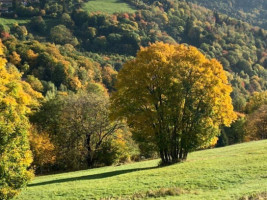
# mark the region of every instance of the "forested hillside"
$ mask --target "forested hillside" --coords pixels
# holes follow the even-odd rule
[[[226,14],[230,16],[257,26],[267,29],[267,1],[265,0],[212,0],[214,1],[206,0],[188,0],[188,2],[197,3],[195,4],[201,5],[212,10]]]
[[[22,5],[17,6],[17,16],[34,16],[26,26],[12,25],[9,30],[1,29],[3,42],[7,47],[7,54],[17,53],[21,58],[20,62],[14,63],[18,67],[29,64],[29,57],[25,56],[25,48],[19,48],[15,45],[23,46],[27,45],[27,49],[33,51],[39,60],[41,56],[40,50],[49,54],[49,48],[34,48],[28,45],[36,43],[51,42],[58,46],[52,48],[64,51],[62,59],[70,54],[66,48],[73,49],[71,54],[79,55],[72,56],[74,60],[84,56],[89,57],[100,64],[98,70],[100,72],[98,80],[107,75],[113,77],[121,67],[123,62],[130,56],[134,56],[141,46],[146,46],[150,43],[161,41],[171,43],[186,43],[197,47],[211,58],[217,58],[229,73],[229,78],[234,88],[233,95],[235,108],[241,111],[246,99],[253,91],[261,91],[266,89],[267,69],[267,32],[263,29],[257,28],[243,22],[190,3],[169,0],[153,1],[146,0],[142,1],[127,0],[132,7],[138,10],[134,13],[118,13],[110,14],[98,12],[96,13],[87,11],[85,6],[72,2],[62,4],[55,4],[51,1],[45,1],[39,5],[34,4],[26,6]],[[76,80],[76,84],[84,83],[83,76],[78,74],[79,65],[71,65],[71,68],[77,68],[76,72],[62,69],[64,64],[52,70],[46,66],[50,63],[41,61],[30,65],[24,76],[33,75],[41,81],[50,81],[58,88],[63,83],[69,90],[76,90],[69,80]],[[104,83],[111,92],[114,82],[110,78],[104,78]],[[48,77],[37,65],[41,65],[45,69],[51,71]],[[61,75],[56,71],[61,69]]]

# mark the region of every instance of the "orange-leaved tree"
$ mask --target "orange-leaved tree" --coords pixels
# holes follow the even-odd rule
[[[186,159],[189,152],[213,142],[215,137],[220,133],[219,128],[222,124],[229,126],[232,121],[236,119],[236,115],[233,110],[232,101],[230,95],[232,89],[228,82],[225,72],[221,64],[214,59],[209,60],[201,53],[195,47],[183,45],[171,45],[158,42],[140,50],[135,59],[126,63],[118,75],[116,86],[117,91],[112,94],[112,118],[116,118],[126,119],[128,124],[132,129],[134,134],[139,140],[148,144],[152,143],[159,153],[163,164],[178,162]]]
[[[38,131],[36,127],[32,126],[30,130],[29,140],[30,142],[30,146],[33,156],[33,161],[32,165],[35,169],[35,173],[39,173],[41,174],[55,163],[56,159],[56,155],[55,148],[54,144],[51,141],[51,139],[48,133],[44,132]]]
[[[27,116],[31,111],[32,107],[38,106],[38,99],[43,97],[41,94],[34,91],[29,84],[21,80],[21,75],[15,67],[13,66],[6,67],[6,59],[4,58],[3,47],[2,43],[0,41],[0,199],[10,199],[17,194],[20,188],[26,185],[33,173],[28,169],[32,161],[32,155],[29,147],[28,134],[29,122]]]

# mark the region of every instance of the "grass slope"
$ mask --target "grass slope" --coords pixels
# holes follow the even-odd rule
[[[88,11],[89,12],[100,12],[112,14],[116,12],[125,12],[130,13],[135,12],[135,9],[128,4],[124,2],[121,0],[90,0],[84,5],[83,9]]]
[[[114,167],[113,166],[75,172],[53,175],[37,177],[16,199],[25,200],[32,199],[36,200],[41,199],[62,199],[73,200],[109,198],[133,199],[134,197],[162,199],[238,199],[243,196],[255,194],[266,194],[267,188],[267,140],[234,145],[227,147],[200,151],[189,154],[189,158],[186,162],[165,167],[157,168],[158,160],[147,161]]]
[[[23,25],[29,22],[31,20],[27,19],[15,19],[1,18],[0,16],[0,24],[4,25],[5,26],[11,26],[13,24],[18,23],[19,25]]]

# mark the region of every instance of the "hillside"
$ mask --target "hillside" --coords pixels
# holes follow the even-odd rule
[[[210,9],[226,14],[230,16],[257,26],[267,29],[267,1],[263,0],[212,0],[214,1],[206,0],[187,0],[190,2],[198,4]]]
[[[223,65],[228,74],[229,80],[234,88],[233,95],[235,109],[241,112],[250,94],[266,90],[267,70],[267,34],[266,30],[255,27],[226,15],[219,14],[200,6],[182,1],[164,0],[157,2],[146,0],[141,1],[127,0],[126,2],[110,0],[103,5],[103,1],[89,1],[75,7],[75,0],[68,5],[58,5],[52,9],[53,1],[47,1],[45,5],[31,5],[36,8],[31,12],[30,4],[26,7],[22,5],[17,9],[18,18],[40,15],[44,16],[33,17],[31,22],[22,27],[11,27],[8,31],[17,38],[17,42],[13,39],[2,37],[3,42],[7,47],[9,53],[15,50],[22,58],[17,67],[31,62],[25,54],[24,50],[20,48],[14,49],[15,42],[17,46],[25,46],[34,41],[54,43],[62,47],[58,48],[63,52],[66,44],[74,46],[76,52],[90,58],[100,64],[103,69],[107,66],[118,72],[125,61],[134,56],[141,46],[146,46],[157,41],[162,41],[168,43],[186,43],[197,47],[209,57],[218,59]],[[64,75],[68,77],[57,81],[51,79],[55,74],[43,76],[39,68],[51,69],[49,66],[41,66],[35,62],[23,76],[33,75],[44,83],[51,81],[58,88],[63,83],[69,90],[73,90],[68,80],[73,80],[75,75],[81,83],[88,84],[83,80],[85,76],[77,75],[78,71]],[[103,81],[109,91],[113,91],[114,81]],[[40,49],[29,47],[36,53],[40,54]],[[65,69],[66,74],[71,72]],[[35,73],[32,72],[35,67]],[[132,13],[135,8],[136,12]]]
[[[22,193],[16,200],[39,199],[89,199],[112,198],[117,199],[119,196],[125,199],[133,197],[139,198],[150,197],[148,198],[157,197],[160,199],[164,196],[169,199],[237,199],[246,195],[259,194],[266,191],[267,187],[266,175],[267,161],[267,140],[262,141],[246,143],[220,148],[200,151],[189,154],[188,161],[183,163],[165,167],[157,168],[158,160],[153,160],[113,167],[106,167],[94,169],[61,174],[37,177]]]

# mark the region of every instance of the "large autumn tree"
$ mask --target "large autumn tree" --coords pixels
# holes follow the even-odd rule
[[[21,75],[15,67],[11,65],[6,67],[6,59],[4,59],[3,48],[2,42],[0,45],[0,199],[10,199],[17,194],[20,188],[26,185],[33,173],[28,169],[32,161],[32,157],[28,140],[29,122],[27,116],[31,111],[31,108],[38,105],[38,98],[42,98],[41,94],[34,91],[29,84],[21,80]]]
[[[141,49],[134,60],[127,62],[119,73],[116,86],[117,91],[112,96],[112,113],[113,118],[126,118],[128,124],[133,130],[135,137],[144,142],[151,143],[156,147],[164,164],[169,163],[178,162],[186,159],[189,152],[200,147],[203,147],[214,141],[214,138],[220,133],[219,128],[222,124],[229,126],[236,117],[234,112],[230,95],[232,89],[228,82],[226,75],[221,64],[214,59],[209,60],[194,47],[183,45],[173,45],[161,43],[155,43],[148,47]]]

